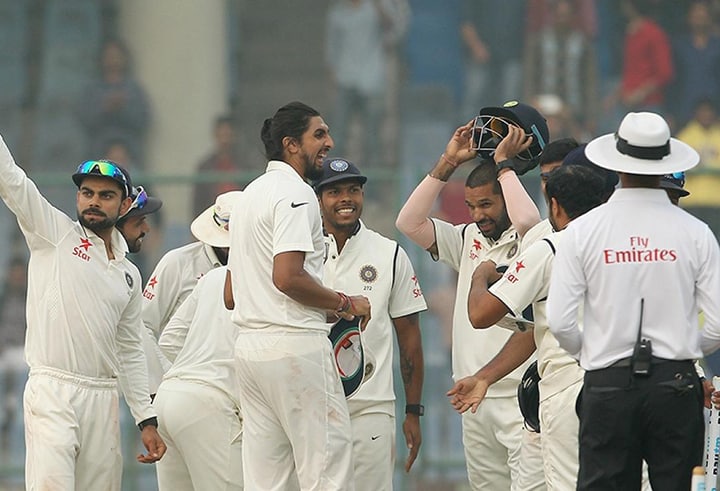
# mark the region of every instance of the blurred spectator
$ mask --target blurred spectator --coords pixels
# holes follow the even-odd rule
[[[569,112],[566,116],[592,132],[597,114],[597,62],[593,42],[583,31],[576,12],[574,2],[570,0],[557,0],[551,8],[554,14],[549,22],[543,29],[529,36],[525,52],[525,70],[523,79],[525,83],[525,98],[530,101],[539,94],[557,95],[564,103],[563,112]],[[554,138],[570,136],[569,132],[562,135],[551,131]],[[547,112],[542,112],[547,118]],[[560,116],[560,111],[555,113]]]
[[[557,15],[556,0],[528,0],[527,11],[527,28],[530,35],[535,34],[557,22]],[[574,13],[574,22],[576,26],[587,38],[591,39],[595,37],[598,29],[597,10],[595,0],[568,0]]]
[[[669,41],[666,34],[660,26],[648,16],[648,2],[644,0],[621,0],[621,10],[627,21],[624,44],[622,78],[619,86],[605,101],[606,110],[615,111],[617,120],[621,120],[621,115],[631,111],[645,111],[662,112],[665,99],[665,88],[674,75]]]
[[[701,100],[710,99],[716,106],[720,100],[718,90],[720,83],[720,38],[715,31],[716,27],[708,1],[693,1],[690,5],[687,14],[687,27],[686,31],[674,39],[673,48],[674,63],[676,70],[676,78],[673,89],[673,113],[677,127],[681,128],[690,120],[697,105]]]
[[[14,257],[9,263],[0,301],[0,371],[3,379],[0,385],[4,390],[0,395],[0,448],[4,452],[9,452],[11,429],[17,424],[16,420],[19,416],[20,402],[26,378],[27,366],[23,359],[23,353],[26,325],[25,309],[27,285],[26,260],[20,257]]]
[[[691,194],[682,200],[682,206],[691,213],[707,223],[716,235],[720,237],[720,195],[718,191],[720,187],[720,120],[718,119],[717,108],[712,101],[706,99],[697,105],[693,119],[678,133],[677,138],[693,147],[700,155],[700,163],[694,168],[686,173],[686,188]]]
[[[87,89],[78,110],[80,120],[85,129],[89,144],[89,156],[96,156],[106,149],[110,142],[121,139],[125,141],[132,161],[143,164],[145,139],[150,117],[149,105],[145,92],[133,75],[130,63],[130,55],[126,46],[119,40],[113,39],[105,42],[102,47],[99,66],[100,70],[98,79],[92,82]]]
[[[363,161],[367,167],[376,167],[379,163],[385,114],[386,90],[388,83],[388,50],[393,50],[406,32],[410,6],[406,0],[336,0],[330,7],[327,17],[326,34],[326,61],[336,92],[335,111],[332,119],[329,123],[332,129],[336,155],[353,155],[348,150],[351,123],[356,117],[360,120],[364,137],[358,149],[366,154],[361,156],[355,155],[352,159]]]
[[[532,106],[538,109],[545,118],[548,126],[549,134],[558,139],[572,137],[578,140],[586,140],[587,133],[574,119],[571,111],[560,97],[554,94],[538,94],[529,99]]]
[[[524,47],[524,29],[526,14],[526,0],[504,0],[500,9],[497,2],[490,0],[464,0],[460,35],[465,45],[465,82],[461,113],[462,120],[466,121],[477,115],[483,107],[495,105],[502,101],[517,100],[522,98],[522,59]]]
[[[231,191],[242,190],[248,181],[241,181],[237,174],[244,170],[240,164],[240,160],[237,150],[237,131],[234,119],[228,115],[218,116],[215,121],[213,129],[214,147],[211,153],[198,164],[196,174],[199,180],[195,185],[193,203],[193,216],[198,216],[206,209],[214,203],[218,195]],[[227,178],[216,174],[228,174]]]

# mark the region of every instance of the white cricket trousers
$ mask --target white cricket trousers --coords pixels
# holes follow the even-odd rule
[[[396,457],[395,444],[395,418],[389,414],[376,412],[377,413],[364,413],[351,416],[351,421],[353,441],[353,454],[355,487],[356,491],[391,491],[393,487],[393,474]]]
[[[545,489],[545,482],[539,436],[525,429],[516,397],[502,397],[498,398],[485,398],[479,406],[475,414],[468,411],[462,416],[463,430],[463,441],[469,482],[473,491],[539,491]]]
[[[158,487],[160,491],[199,491],[203,490],[238,491],[243,490],[242,449],[242,418],[235,402],[223,391],[200,382],[169,378],[161,383],[153,404],[157,411],[159,424],[158,430],[167,447],[167,452],[157,464]]]
[[[576,489],[579,464],[578,455],[579,445],[578,441],[579,421],[576,411],[576,401],[584,381],[581,379],[541,401],[539,405],[539,416],[541,432],[541,444],[543,453],[544,471],[548,491],[563,491]]]
[[[122,458],[120,446],[118,390],[116,380],[90,378],[48,368],[32,368],[23,394],[26,453],[25,477],[27,490],[80,491],[117,491],[121,490]]]
[[[347,406],[327,335],[319,330],[296,333],[269,333],[259,332],[240,331],[236,343],[236,357],[239,377],[241,381],[240,400],[244,416],[243,463],[245,487],[248,491],[283,491],[291,488],[296,474],[300,489],[309,491],[354,490],[351,430]]]

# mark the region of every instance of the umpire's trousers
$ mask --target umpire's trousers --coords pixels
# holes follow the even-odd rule
[[[692,362],[655,359],[649,376],[634,376],[628,363],[586,373],[579,409],[580,435],[578,490],[625,491],[640,489],[642,460],[647,461],[651,486],[654,491],[685,490],[690,488],[692,468],[702,464],[704,433],[703,402],[702,386]]]

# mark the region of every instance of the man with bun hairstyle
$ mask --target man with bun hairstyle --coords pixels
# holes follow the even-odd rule
[[[360,316],[362,329],[370,319],[370,305],[367,297],[347,295],[322,286],[322,271],[325,248],[318,199],[306,181],[322,176],[322,162],[334,145],[328,126],[316,110],[300,102],[292,102],[278,109],[272,117],[265,120],[261,132],[268,164],[265,172],[248,185],[233,210],[230,247],[225,297],[226,306],[233,308],[232,319],[237,326],[236,364],[241,381],[240,393],[244,416],[243,457],[245,485],[249,489],[287,489],[295,476],[302,490],[354,490],[351,430],[346,400],[328,337],[327,315],[331,313],[346,319]]]
[[[510,337],[512,333],[497,326],[481,331],[473,329],[468,319],[467,300],[472,273],[483,260],[492,259],[499,265],[508,265],[519,252],[521,236],[540,221],[539,211],[519,180],[517,172],[524,172],[537,165],[539,155],[549,138],[545,120],[533,107],[512,100],[501,107],[483,108],[476,119],[458,128],[452,136],[436,165],[412,193],[401,210],[396,221],[397,228],[414,242],[428,251],[434,260],[441,260],[459,273],[453,316],[452,343],[453,380],[457,381],[476,372],[478,368],[490,362],[510,338],[513,344],[522,341],[521,337]],[[463,440],[469,481],[472,489],[494,491],[502,489],[525,490],[543,489],[542,463],[537,436],[525,430],[515,394],[527,362],[493,386],[477,412],[463,414]],[[429,216],[433,205],[444,185],[458,166],[474,159],[479,155],[483,158],[466,178],[465,199],[473,222],[456,226]]]
[[[16,217],[30,250],[28,270],[27,327],[25,355],[30,371],[23,398],[26,445],[25,482],[28,489],[96,489],[100,482],[103,489],[119,491],[121,487],[122,461],[120,442],[118,384],[142,433],[142,441],[149,454],[136,456],[139,462],[150,463],[160,460],[165,451],[165,445],[156,430],[158,423],[148,395],[146,367],[141,344],[142,324],[140,318],[140,272],[126,257],[128,247],[114,224],[131,206],[130,193],[132,184],[118,165],[109,161],[87,161],[80,165],[71,178],[78,187],[76,203],[78,221],[74,221],[47,201],[15,161],[0,137],[0,196]]]

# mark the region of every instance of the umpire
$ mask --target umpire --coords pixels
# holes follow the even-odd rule
[[[692,361],[720,347],[720,248],[708,226],[673,204],[659,184],[662,175],[686,170],[697,164],[699,155],[689,146],[671,137],[667,122],[658,114],[642,112],[626,114],[617,133],[598,137],[586,146],[586,156],[599,166],[619,172],[621,185],[606,203],[577,219],[568,227],[562,246],[558,248],[550,283],[547,310],[550,328],[561,346],[577,359],[586,371],[580,407],[580,434],[578,490],[640,490],[642,460],[647,461],[651,485],[654,491],[690,489],[692,467],[702,465],[704,432],[702,389]],[[581,304],[584,309],[584,331],[578,329],[577,316]],[[698,312],[703,310],[706,319],[702,331],[698,326]]]

